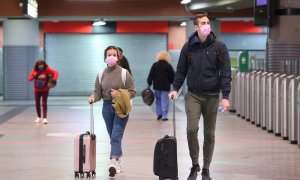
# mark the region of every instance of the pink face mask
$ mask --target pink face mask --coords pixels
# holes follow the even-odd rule
[[[115,65],[117,63],[118,59],[117,57],[113,56],[108,56],[107,58],[106,56],[106,60],[109,65]]]
[[[208,36],[210,34],[211,30],[210,25],[205,25],[200,28],[200,32],[202,36]]]

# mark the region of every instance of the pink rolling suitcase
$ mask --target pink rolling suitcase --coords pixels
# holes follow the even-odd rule
[[[93,110],[93,106],[91,103],[90,108],[90,121],[91,131],[89,132],[87,131],[86,133],[76,136],[74,143],[74,172],[75,178],[79,178],[80,174],[80,178],[84,178],[84,174],[86,173],[87,178],[94,177],[96,176],[96,170],[95,172],[96,166],[96,137],[94,133],[94,123]]]

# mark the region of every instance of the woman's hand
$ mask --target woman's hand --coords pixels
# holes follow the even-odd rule
[[[88,99],[89,104],[93,104],[95,101],[95,99],[94,98],[90,96]]]
[[[33,79],[38,79],[38,75],[39,76],[36,72],[33,76]]]
[[[111,94],[113,100],[116,96],[116,90],[112,89],[111,90]]]

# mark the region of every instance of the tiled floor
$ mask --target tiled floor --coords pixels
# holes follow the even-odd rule
[[[89,129],[89,107],[86,102],[87,97],[49,97],[49,104],[48,125],[32,123],[36,116],[33,101],[0,101],[0,180],[74,180],[73,163],[73,146],[74,136]],[[212,178],[216,180],[289,180],[300,180],[300,148],[296,145],[292,145],[278,137],[252,125],[230,113],[220,113],[217,120],[216,142],[215,151],[211,168]],[[139,97],[134,100],[134,108],[130,116],[123,142],[123,160],[125,171],[114,179],[131,180],[153,180],[158,179],[153,173],[153,152],[156,140],[172,132],[172,121],[165,122],[157,121],[152,107],[145,106]],[[108,137],[101,114],[101,102],[94,106],[95,130],[97,137],[97,174],[95,180],[108,180],[108,168],[110,147]],[[176,111],[178,150],[179,179],[187,179],[191,162],[189,157],[185,131],[186,121],[182,100],[178,101]],[[199,132],[200,141],[202,142],[202,123]]]

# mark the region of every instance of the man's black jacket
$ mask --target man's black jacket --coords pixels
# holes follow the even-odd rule
[[[231,72],[230,59],[226,45],[222,42],[216,40],[215,35],[211,32],[207,38],[204,43],[201,43],[196,31],[188,40],[183,47],[181,51],[177,68],[175,75],[173,86],[175,91],[178,91],[183,84],[183,82],[187,76],[187,82],[188,90],[193,93],[198,94],[210,94],[214,95],[219,93],[221,89],[224,99],[228,99],[231,87]],[[217,58],[218,54],[220,58]]]

